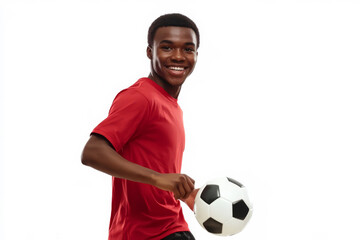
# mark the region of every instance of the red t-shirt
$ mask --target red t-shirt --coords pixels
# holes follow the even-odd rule
[[[182,111],[176,100],[172,97],[162,88],[149,78],[141,78],[135,84],[119,93],[114,100],[107,118],[96,127],[92,132],[104,136],[121,156],[130,161],[161,173],[180,173],[185,142]],[[189,231],[188,226],[184,218],[179,200],[175,200],[171,192],[161,190],[153,186],[113,177],[112,208],[109,231],[109,240],[132,240],[161,239],[172,233],[180,231]]]

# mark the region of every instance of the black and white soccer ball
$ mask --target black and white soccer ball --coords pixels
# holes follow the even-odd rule
[[[194,208],[195,216],[200,225],[209,232],[221,236],[226,236],[233,235],[242,231],[252,216],[253,208],[248,196],[246,188],[239,182],[231,178],[225,177],[221,177],[208,181],[198,192],[195,198],[195,206]]]

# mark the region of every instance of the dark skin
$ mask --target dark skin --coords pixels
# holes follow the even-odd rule
[[[177,99],[181,89],[182,84],[184,83],[186,79],[192,72],[195,66],[197,59],[197,49],[195,32],[191,28],[177,27],[162,27],[157,30],[154,37],[153,46],[148,46],[147,51],[147,55],[151,62],[151,72],[149,77],[168,92],[173,97]]]
[[[81,159],[83,164],[94,168],[115,177],[152,185],[160,189],[167,191],[171,191],[174,195],[175,199],[180,199],[186,203],[192,210],[194,206],[194,199],[198,190],[194,188],[194,180],[185,174],[169,173],[166,174],[157,172],[129,161],[116,152],[110,143],[104,137],[94,134],[90,137],[84,148]],[[151,62],[151,72],[149,77],[173,97],[177,99],[179,95],[182,85],[186,79],[192,72],[195,66],[197,58],[197,44],[195,32],[191,28],[177,27],[161,27],[156,31],[153,44],[147,48],[147,55]]]

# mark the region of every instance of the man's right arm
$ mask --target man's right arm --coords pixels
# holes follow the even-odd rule
[[[148,184],[152,185],[163,190],[173,192],[176,199],[186,199],[194,189],[194,180],[184,174],[168,173],[170,174],[162,174],[129,161],[116,152],[110,143],[103,137],[100,135],[94,134],[91,135],[82,152],[81,160],[83,164],[94,168],[115,177]]]

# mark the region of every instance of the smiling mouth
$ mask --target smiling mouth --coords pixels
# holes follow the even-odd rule
[[[171,66],[167,67],[167,68],[174,71],[183,71],[187,68],[183,67],[180,67]]]

